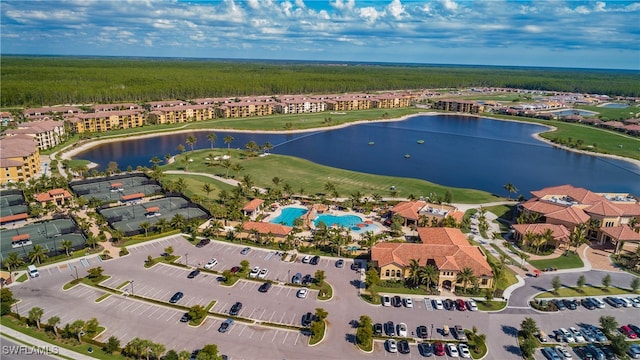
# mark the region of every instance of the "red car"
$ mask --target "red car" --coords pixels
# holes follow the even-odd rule
[[[465,311],[466,309],[466,305],[465,301],[461,299],[457,299],[456,302],[457,309],[460,311]]]
[[[435,342],[433,346],[434,351],[435,355],[440,356],[444,356],[445,354],[445,349],[443,343],[439,342]]]
[[[623,325],[620,329],[622,333],[631,339],[635,339],[637,338],[637,334],[627,325]]]
[[[236,266],[235,266],[231,268],[230,271],[233,274],[235,274],[239,272],[240,271],[240,267]]]

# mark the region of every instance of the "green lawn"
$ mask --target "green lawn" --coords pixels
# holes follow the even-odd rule
[[[486,301],[477,300],[476,303],[478,307],[478,310],[483,311],[495,311],[500,310],[506,307],[507,303],[504,301]]]
[[[604,287],[590,286],[585,285],[580,291],[575,287],[563,287],[559,289],[557,293],[550,291],[545,292],[538,295],[534,298],[543,298],[566,297],[593,296],[623,295],[630,295],[635,294],[629,289],[625,289],[617,287],[610,287],[607,289],[602,288]]]
[[[220,149],[214,150],[202,150],[187,154],[193,161],[188,164],[188,171],[206,173],[240,179],[249,174],[255,186],[266,188],[273,187],[272,179],[277,176],[282,180],[282,184],[287,183],[291,185],[294,192],[299,193],[302,188],[305,195],[325,193],[324,186],[329,181],[335,184],[340,197],[347,197],[358,190],[366,196],[377,194],[383,197],[389,197],[393,194],[388,190],[395,185],[398,197],[406,198],[410,195],[418,196],[428,196],[430,192],[444,196],[447,190],[451,190],[453,202],[478,203],[501,200],[487,192],[477,190],[446,187],[418,179],[392,177],[368,174],[328,167],[295,157],[280,155],[273,155],[262,157],[247,157],[244,151]],[[219,165],[209,166],[205,158],[230,153],[232,164],[239,163],[243,168],[240,172],[228,171]],[[185,155],[179,155],[175,163],[162,166],[163,170],[184,170],[186,164],[182,160]],[[202,186],[195,185],[195,191],[200,190]]]
[[[530,260],[529,264],[539,269],[551,268],[564,269],[568,269],[579,268],[585,265],[578,255],[572,252],[569,252],[564,255],[552,259],[534,260]]]

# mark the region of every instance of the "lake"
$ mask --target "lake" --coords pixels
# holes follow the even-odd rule
[[[540,125],[455,115],[436,115],[432,116],[416,116],[403,121],[365,123],[338,129],[291,134],[265,134],[216,131],[218,138],[215,147],[226,147],[222,139],[228,135],[234,136],[231,148],[243,148],[251,139],[260,145],[268,141],[274,145],[271,153],[295,156],[328,166],[375,174],[422,179],[447,186],[478,189],[506,196],[503,184],[512,183],[528,198],[530,191],[549,186],[568,184],[584,187],[597,192],[627,192],[640,195],[640,168],[630,162],[581,154],[560,149],[534,139],[531,135],[547,129]],[[177,146],[182,144],[189,149],[184,140],[191,134],[197,138],[195,149],[205,149],[211,146],[206,137],[209,131],[198,132],[162,135],[156,137],[103,144],[75,156],[99,164],[99,169],[104,169],[111,160],[117,162],[120,169],[152,165],[149,161],[154,156],[161,158],[166,154],[178,154]],[[424,144],[418,144],[417,140],[424,140]],[[286,173],[280,177],[286,180]]]

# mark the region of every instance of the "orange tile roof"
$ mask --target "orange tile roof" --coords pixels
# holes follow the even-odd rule
[[[405,201],[399,203],[392,208],[391,211],[393,214],[397,214],[407,219],[414,220],[418,220],[418,214],[419,210],[427,204],[425,201]]]
[[[35,199],[39,202],[47,202],[53,200],[55,195],[63,195],[63,198],[71,198],[71,194],[65,189],[59,188],[58,189],[54,189],[43,193],[39,193],[34,195]]]
[[[463,220],[464,214],[463,212],[456,210],[450,212],[446,215],[451,217],[458,223],[459,223]]]
[[[541,201],[537,199],[531,199],[522,204],[523,208],[529,211],[539,213],[544,215],[558,211],[563,209],[566,207],[561,205],[544,201]]]
[[[0,224],[1,224],[14,221],[23,220],[28,218],[28,214],[26,213],[19,213],[21,214],[16,214],[4,216],[5,217],[0,217]]]
[[[563,242],[569,241],[570,232],[564,225],[560,225],[543,223],[537,223],[535,224],[516,224],[512,225],[513,229],[517,232],[524,235],[529,232],[538,235],[544,233],[547,229],[551,229],[554,239]]]
[[[160,211],[160,207],[156,206],[154,206],[146,208],[146,210],[148,213],[152,213]]]
[[[478,247],[468,245],[464,246],[410,243],[394,243],[384,242],[375,245],[371,250],[371,258],[380,267],[393,263],[401,267],[405,267],[410,264],[410,260],[414,259],[418,261],[421,266],[425,266],[428,261],[433,261],[440,271],[459,271],[466,267],[471,268],[476,276],[493,276],[491,268],[484,255]]]
[[[465,235],[457,228],[435,227],[419,227],[417,229],[418,235],[423,244],[442,245],[447,245],[468,246],[469,244]]]
[[[547,219],[554,219],[576,225],[582,223],[587,223],[590,219],[589,215],[584,212],[583,210],[577,207],[568,207],[545,215]]]
[[[27,234],[22,234],[13,236],[12,238],[12,242],[15,242],[29,239],[30,238],[30,234],[26,233]]]
[[[264,200],[258,198],[254,198],[248,203],[244,206],[242,210],[245,211],[254,211],[258,209],[258,207],[264,203]]]
[[[640,216],[640,203],[636,202],[622,203],[617,203],[619,202],[613,204],[623,212],[622,216]]]
[[[115,183],[111,183],[110,186],[113,187],[118,187],[122,186],[122,183],[120,182],[113,182]]]
[[[621,216],[624,212],[620,209],[607,200],[602,200],[583,210],[587,213],[589,213],[604,216]]]
[[[530,193],[537,198],[541,198],[545,196],[552,195],[565,195],[570,197],[581,204],[592,204],[603,199],[603,197],[589,190],[583,188],[575,187],[571,185],[566,184],[561,186],[549,187],[537,191],[533,191]]]
[[[601,228],[601,231],[616,240],[640,241],[640,234],[632,230],[629,226],[625,225],[613,227],[605,227]]]
[[[121,196],[121,200],[124,201],[143,198],[145,194],[143,193],[136,193],[132,194],[126,195]]]
[[[245,222],[243,225],[243,230],[247,231],[251,231],[255,230],[261,234],[268,234],[270,233],[277,236],[286,236],[291,232],[293,228],[285,225],[269,223],[267,222]]]

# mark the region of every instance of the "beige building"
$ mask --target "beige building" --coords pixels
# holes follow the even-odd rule
[[[182,106],[167,107],[163,107],[155,109],[149,113],[148,118],[149,123],[154,124],[171,124],[206,120],[215,118],[215,111],[211,105],[180,105]]]
[[[456,112],[475,113],[479,113],[484,111],[484,106],[478,103],[473,101],[451,100],[439,100],[434,104],[434,108],[440,110]]]
[[[22,134],[6,137],[0,140],[0,184],[25,182],[34,177],[38,172],[40,168],[40,159],[37,144],[32,137]]]
[[[221,105],[216,108],[216,116],[222,118],[241,118],[257,116],[264,116],[274,114],[274,103],[247,101],[245,100]]]
[[[55,146],[61,143],[65,133],[64,121],[45,120],[43,121],[21,122],[16,129],[10,129],[5,132],[9,136],[13,136],[19,134],[23,134],[32,137],[35,141],[39,150],[44,150]]]
[[[103,132],[118,129],[125,129],[144,126],[145,120],[145,114],[140,110],[122,110],[120,111],[105,111],[93,113],[79,114],[69,120],[70,123],[76,133],[93,132]]]

